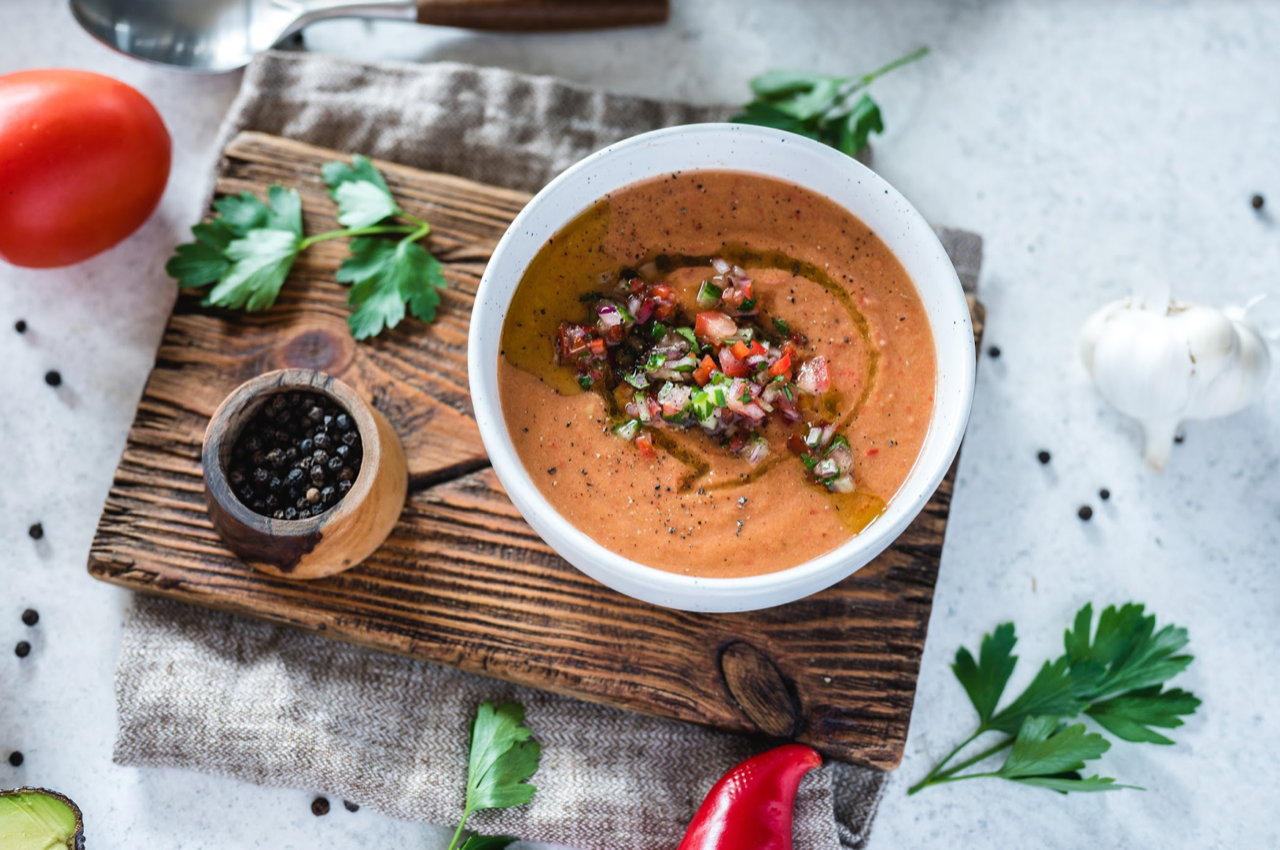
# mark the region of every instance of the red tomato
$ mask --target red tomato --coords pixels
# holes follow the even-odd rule
[[[33,70],[0,75],[0,257],[15,265],[42,268],[71,265],[108,249],[135,231],[155,211],[168,180],[172,144],[162,119],[150,102],[134,88],[106,76],[76,70]]]

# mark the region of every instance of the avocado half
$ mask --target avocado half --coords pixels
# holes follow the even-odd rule
[[[25,787],[13,790],[0,791],[0,849],[9,850],[84,850],[83,820],[81,810],[66,796],[49,790]]]

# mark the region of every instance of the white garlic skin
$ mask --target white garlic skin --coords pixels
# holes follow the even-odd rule
[[[1243,308],[1221,310],[1203,305],[1171,301],[1162,309],[1148,309],[1131,298],[1109,303],[1090,317],[1082,331],[1080,356],[1103,397],[1123,413],[1139,421],[1145,436],[1145,460],[1156,470],[1162,469],[1171,451],[1175,436],[1184,420],[1220,418],[1244,408],[1259,395],[1270,374],[1270,352],[1258,329],[1247,321]]]

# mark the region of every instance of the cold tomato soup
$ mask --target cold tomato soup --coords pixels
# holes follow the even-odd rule
[[[500,401],[517,454],[542,494],[567,521],[609,550],[651,567],[693,576],[736,577],[769,573],[795,566],[837,548],[875,521],[904,482],[919,455],[931,418],[936,372],[934,345],[922,301],[901,265],[875,233],[845,209],[813,191],[760,175],[725,171],[689,171],[634,184],[609,194],[551,238],[530,263],[519,284],[504,323],[498,369]]]

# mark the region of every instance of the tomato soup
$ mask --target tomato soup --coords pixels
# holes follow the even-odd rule
[[[820,194],[773,178],[740,172],[699,170],[643,181],[609,194],[551,238],[525,270],[505,319],[498,369],[500,402],[515,449],[538,489],[563,517],[602,546],[644,565],[696,577],[755,576],[792,567],[835,549],[877,519],[913,468],[929,426],[937,373],[934,345],[922,301],[898,260],[862,221]]]

